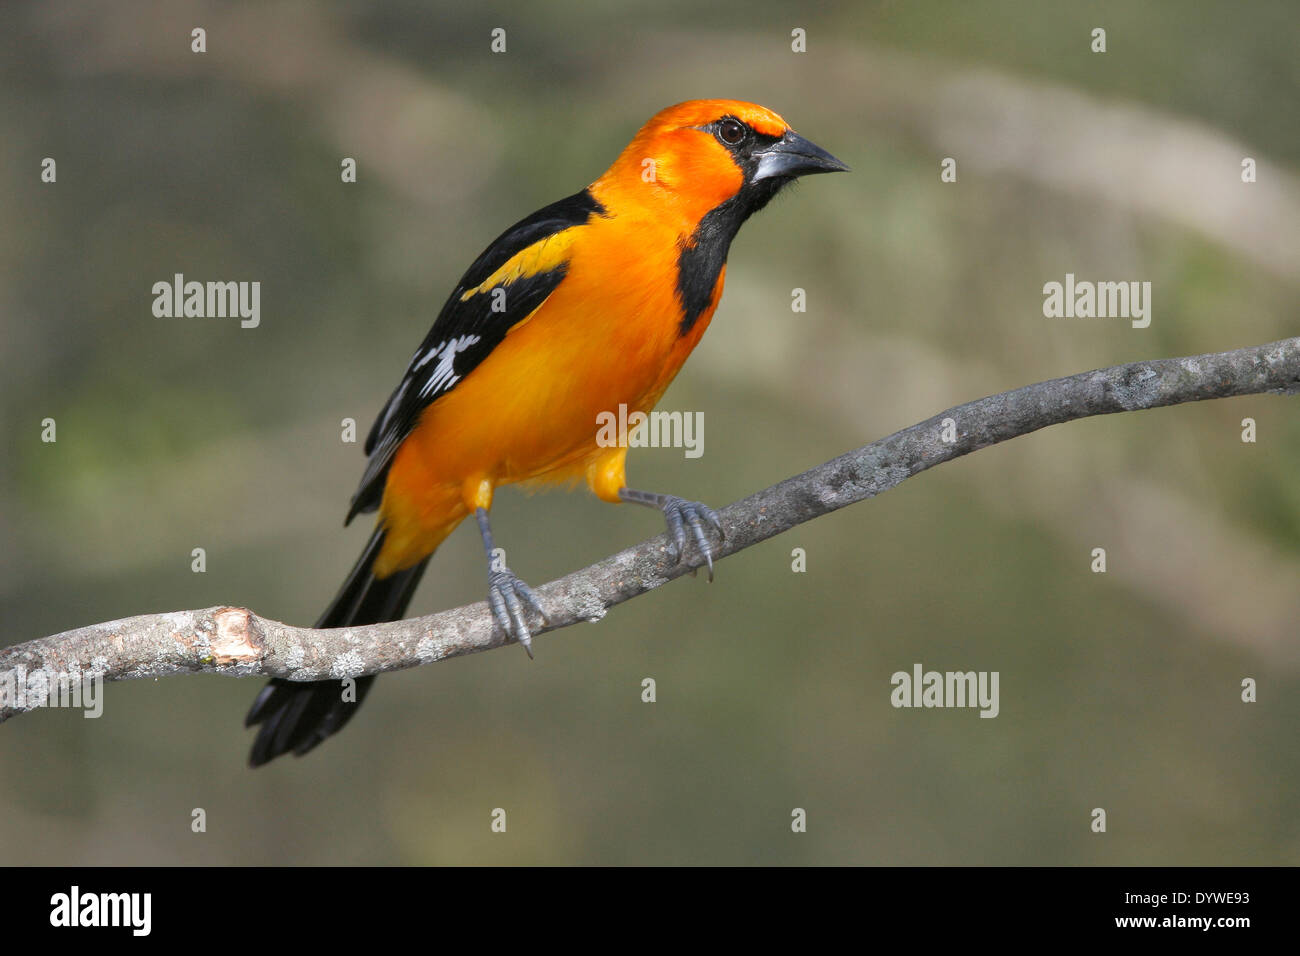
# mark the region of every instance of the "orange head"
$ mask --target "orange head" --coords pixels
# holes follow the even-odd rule
[[[764,206],[785,185],[801,175],[847,170],[847,166],[791,129],[780,115],[755,104],[730,99],[690,100],[662,110],[648,121],[601,179],[592,186],[596,195],[613,190],[665,212],[672,206],[695,222],[724,204],[731,203],[736,228],[751,214]]]

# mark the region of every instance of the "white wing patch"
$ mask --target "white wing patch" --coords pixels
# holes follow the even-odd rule
[[[420,368],[436,358],[437,362],[420,392],[420,397],[425,398],[435,393],[448,389],[458,381],[459,376],[455,374],[453,364],[455,356],[481,340],[479,335],[463,335],[452,339],[446,340],[435,348],[427,351],[413,367],[412,372],[417,372]]]
[[[418,371],[435,358],[439,360],[421,389],[420,396],[426,398],[436,391],[442,391],[459,381],[453,366],[455,355],[480,341],[482,337],[475,335],[463,335],[453,339],[446,340],[435,347],[413,357],[410,366],[399,387],[388,403],[378,426],[378,433],[385,436],[371,456],[385,459],[384,451],[403,437],[390,431],[389,427],[398,410],[403,407],[403,401],[407,391],[416,380]]]

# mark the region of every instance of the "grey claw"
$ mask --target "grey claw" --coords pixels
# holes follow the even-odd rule
[[[685,543],[685,529],[680,508],[678,506],[680,499],[672,499],[670,503],[663,508],[670,542],[669,553],[674,564],[679,563],[684,555]]]
[[[488,600],[494,619],[499,627],[506,633],[510,634],[510,621],[502,593],[496,588],[490,585],[488,595]]]
[[[531,587],[521,580],[517,579],[517,593],[520,593],[528,604],[537,614],[546,625],[550,625],[550,620],[541,604],[540,600]]]
[[[712,549],[705,535],[701,518],[696,510],[692,509],[687,511],[687,522],[690,527],[698,549],[705,559],[708,571],[708,580],[712,583],[713,577]]]
[[[704,507],[705,518],[718,535],[720,541],[725,541],[725,533],[719,517],[715,511],[709,508]]]

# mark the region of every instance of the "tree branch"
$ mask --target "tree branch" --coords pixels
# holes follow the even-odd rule
[[[931,467],[1045,427],[1085,417],[1265,392],[1300,394],[1300,337],[1235,351],[1127,364],[1043,382],[960,405],[736,502],[719,512],[726,535],[714,557],[723,558],[827,513],[874,496]],[[402,669],[501,646],[509,642],[494,625],[486,601],[410,620],[334,630],[299,628],[262,618],[241,607],[222,607],[148,615],[93,625],[0,649],[0,692],[9,671],[21,668],[77,677],[94,673],[110,681],[199,672],[236,676],[274,676],[297,680],[338,679]],[[537,589],[551,622],[547,631],[602,618],[609,608],[654,589],[690,571],[687,566],[670,564],[663,534]],[[36,704],[8,701],[0,709],[0,722]],[[952,419],[955,441],[943,441],[946,419]]]

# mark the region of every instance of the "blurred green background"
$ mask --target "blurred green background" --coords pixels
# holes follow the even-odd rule
[[[0,8],[0,644],[137,613],[237,603],[279,620],[310,624],[351,565],[367,529],[340,525],[364,463],[359,446],[340,442],[340,420],[353,416],[363,435],[460,272],[507,224],[595,179],[650,114],[683,98],[736,96],[769,106],[854,169],[801,184],[746,226],[731,252],[728,290],[711,329],[660,407],[705,412],[705,456],[650,448],[631,455],[633,483],[723,504],[966,399],[1103,365],[1257,344],[1296,334],[1300,243],[1299,23],[1293,3],[825,2],[797,10],[781,3],[201,3],[9,3]],[[1084,420],[977,453],[723,562],[713,586],[689,578],[614,609],[603,622],[540,638],[534,663],[513,647],[385,677],[353,724],[310,756],[248,771],[242,717],[261,683],[200,676],[110,685],[101,720],[62,710],[25,714],[0,726],[0,863],[1200,864],[1299,863],[1300,421],[1296,399],[1262,396]],[[537,585],[660,531],[655,515],[601,504],[586,493],[525,496],[502,492],[493,523],[516,571]],[[244,331],[235,320],[153,318],[151,285],[173,276],[262,281],[262,326]],[[891,708],[891,673],[924,667],[1001,672],[1001,714]],[[1153,323],[1043,318],[1042,283],[1081,278],[1153,282]],[[439,552],[411,610],[420,614],[483,599],[484,578],[477,536],[464,526]],[[359,182],[340,183],[342,157],[358,159]],[[1093,547],[1108,549],[1108,574],[1089,572]],[[958,183],[940,183],[941,158],[957,159]],[[1244,677],[1259,681],[1259,703],[1239,701]],[[190,53],[192,27],[207,29],[207,54]],[[1107,809],[1108,833],[1089,832],[1092,808]],[[57,185],[38,181],[45,156],[57,159]],[[1108,53],[1089,52],[1094,26],[1106,28]],[[58,443],[40,442],[42,418],[57,419]],[[492,28],[507,30],[507,53],[489,52]],[[1245,156],[1258,160],[1259,182],[1241,184]],[[207,573],[191,573],[192,548],[207,549]],[[658,702],[641,703],[642,678],[656,678]],[[508,833],[489,832],[496,807],[508,811]],[[794,807],[808,811],[807,833],[790,832]],[[1240,441],[1244,417],[1257,420],[1258,443]],[[807,53],[790,52],[793,28],[807,30]],[[794,287],[807,290],[808,312],[791,313]],[[791,573],[794,547],[807,551],[807,573]],[[207,810],[207,833],[189,829],[196,807]]]

